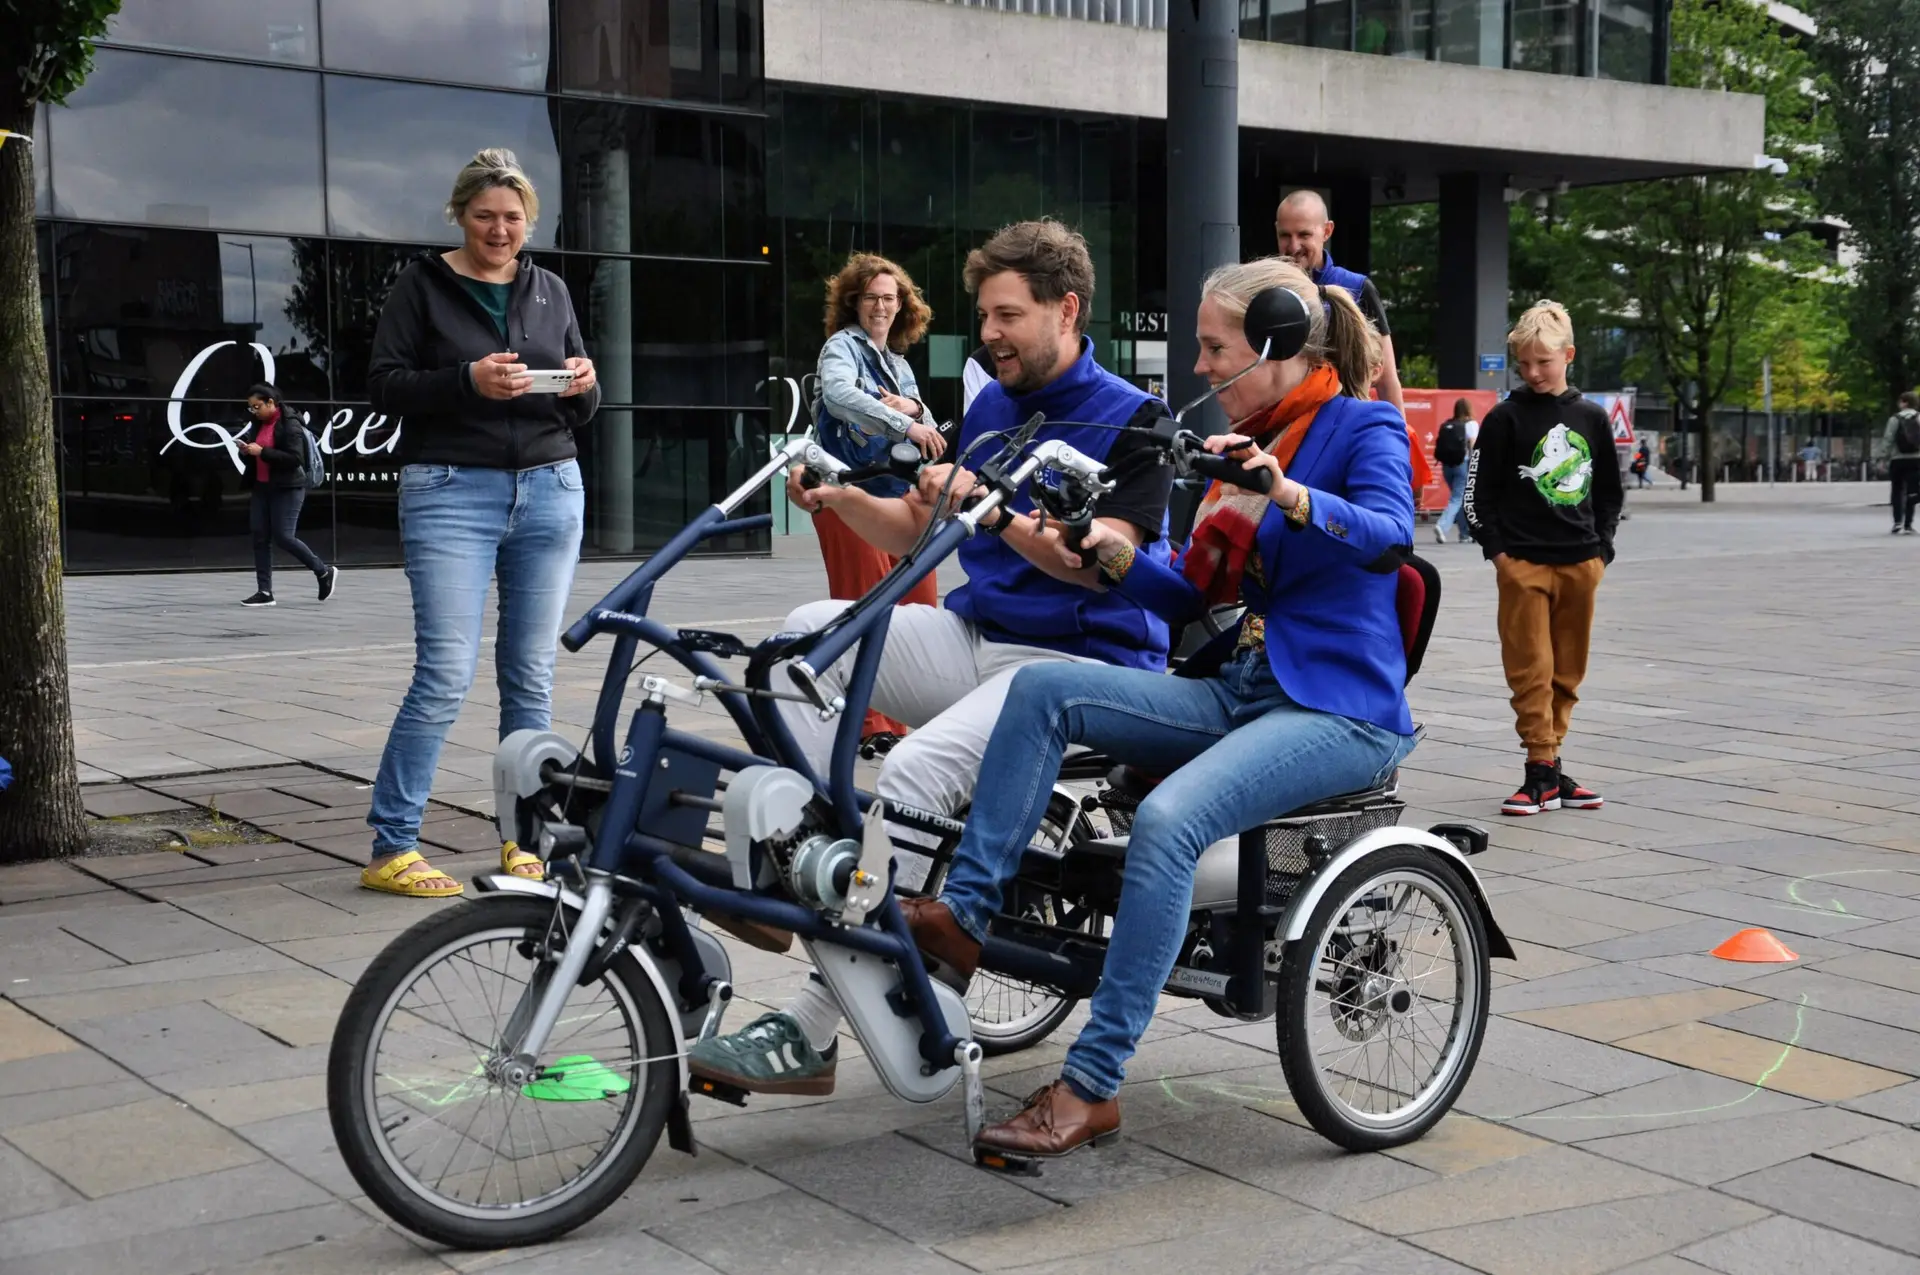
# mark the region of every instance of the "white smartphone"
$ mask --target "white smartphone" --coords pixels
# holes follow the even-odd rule
[[[576,373],[568,368],[556,370],[530,370],[527,374],[532,380],[527,392],[535,394],[557,394],[566,391],[575,379]]]

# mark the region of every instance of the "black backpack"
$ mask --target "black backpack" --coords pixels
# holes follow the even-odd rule
[[[1898,413],[1899,424],[1896,428],[1895,437],[1896,450],[1902,454],[1911,454],[1920,453],[1920,415],[1911,408]]]
[[[1441,427],[1436,437],[1434,448],[1434,458],[1444,466],[1454,466],[1464,462],[1467,454],[1467,439],[1464,423],[1456,418],[1449,418]]]

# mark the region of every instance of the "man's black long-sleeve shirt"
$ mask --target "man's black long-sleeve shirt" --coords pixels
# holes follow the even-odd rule
[[[1597,556],[1611,563],[1614,535],[1625,499],[1605,411],[1572,388],[1555,397],[1521,388],[1493,408],[1482,422],[1469,474],[1464,505],[1473,534],[1488,560],[1503,552],[1528,562],[1571,565]]]

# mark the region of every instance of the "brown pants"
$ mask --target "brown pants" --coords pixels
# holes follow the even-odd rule
[[[1536,564],[1511,557],[1498,570],[1498,627],[1504,669],[1516,718],[1516,728],[1531,761],[1550,762],[1558,758],[1587,668],[1596,593],[1605,569],[1599,557],[1571,565]]]
[[[823,508],[812,515],[826,570],[831,599],[856,601],[889,572],[897,560],[866,542],[832,511]],[[863,723],[862,738],[879,733],[888,733],[904,736],[909,728],[877,712],[869,711]],[[938,606],[936,579],[930,574],[901,601],[901,605],[914,604]]]

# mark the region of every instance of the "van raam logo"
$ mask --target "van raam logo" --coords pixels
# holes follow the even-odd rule
[[[171,392],[167,408],[167,420],[170,436],[160,449],[162,455],[179,443],[196,450],[225,450],[238,473],[244,473],[246,465],[238,446],[253,430],[251,421],[236,430],[216,421],[183,424],[184,405],[193,382],[209,359],[221,350],[238,343],[228,340],[205,347],[186,365]],[[402,419],[392,418],[389,433],[389,416],[368,410],[356,422],[354,409],[341,407],[315,434],[322,454],[328,456],[350,453],[368,457],[395,451],[401,435]],[[276,365],[272,351],[262,343],[249,343],[261,364],[265,382],[275,382]]]

